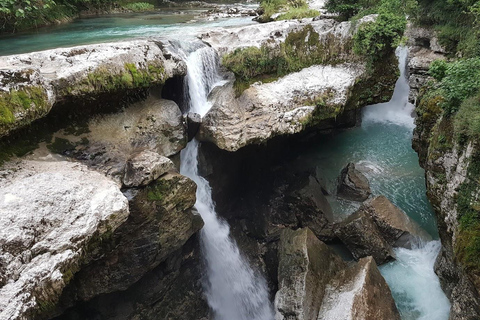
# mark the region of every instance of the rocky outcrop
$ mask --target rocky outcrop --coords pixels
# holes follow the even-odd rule
[[[329,282],[341,268],[344,268],[345,264],[331,249],[315,237],[315,235],[308,229],[300,229],[296,231],[288,229],[282,231],[280,241],[278,252],[279,261],[278,272],[278,277],[279,289],[275,297],[276,319],[316,319],[321,307],[326,288]]]
[[[420,27],[415,27],[410,23],[408,24],[405,36],[409,39],[407,44],[409,49],[408,70],[409,71],[408,80],[410,88],[409,98],[409,102],[415,104],[420,88],[427,83],[429,78],[428,71],[430,65],[434,60],[441,59],[445,59],[446,50],[440,45],[435,33],[433,30]]]
[[[358,264],[348,265],[328,247],[316,238],[314,234],[308,229],[300,229],[295,231],[286,229],[281,234],[278,252],[278,281],[279,289],[275,297],[275,319],[331,320],[340,319],[401,319],[392,297],[390,290],[371,257],[361,259]]]
[[[394,258],[393,250],[391,246],[384,238],[371,218],[363,211],[357,211],[342,222],[336,225],[335,234],[347,247],[357,261],[358,260],[363,257],[372,256],[377,264],[380,265]]]
[[[152,162],[155,158],[162,159],[161,162],[166,164],[169,162],[162,157],[168,157],[176,154],[185,147],[187,140],[182,114],[178,106],[173,101],[165,100],[151,95],[144,101],[135,103],[119,112],[96,117],[90,120],[86,126],[72,133],[70,128],[64,129],[54,134],[53,142],[48,145],[50,149],[58,153],[69,155],[106,174],[119,183],[123,183],[127,186],[132,186],[140,182],[131,179],[143,179],[139,176],[134,177],[132,169],[138,174],[139,166],[143,166],[144,184],[148,183],[153,177],[161,175],[156,170],[164,166],[157,162],[157,169],[151,166],[156,166]],[[166,165],[165,170],[159,170],[165,172],[172,165]],[[144,171],[149,167],[148,172]]]
[[[196,135],[200,127],[202,120],[201,116],[197,113],[189,112],[186,117],[187,131],[188,137],[188,141],[192,140]]]
[[[174,169],[174,164],[170,159],[150,151],[144,151],[134,156],[126,162],[125,175],[123,179],[124,186],[131,187],[146,186],[167,172]]]
[[[348,163],[342,170],[339,178],[339,182],[337,190],[337,195],[342,198],[349,200],[356,201],[364,201],[370,196],[371,192],[368,180],[361,172],[356,169],[354,163]]]
[[[358,211],[364,212],[373,219],[378,228],[385,239],[391,246],[409,248],[415,247],[419,244],[431,240],[431,236],[424,230],[404,212],[392,203],[384,196],[378,196],[365,202]]]
[[[294,52],[305,52],[306,61],[311,54],[313,60],[320,64],[306,63],[304,69],[284,76],[268,83],[257,82],[252,84],[237,97],[238,91],[231,81],[212,92],[209,98],[213,105],[209,112],[204,116],[198,138],[203,141],[212,142],[224,150],[235,151],[247,145],[261,143],[280,135],[291,135],[314,127],[320,130],[326,130],[341,126],[353,126],[357,119],[357,109],[367,103],[360,98],[364,90],[360,89],[372,75],[366,68],[362,59],[354,55],[352,49],[353,35],[358,25],[364,22],[373,20],[376,16],[366,16],[355,26],[349,22],[339,23],[332,19],[289,21],[285,21],[214,31],[202,35],[201,38],[219,52],[220,56],[233,52],[237,49],[259,47],[265,48],[274,55],[287,45]],[[376,100],[389,94],[371,93],[368,98]],[[393,81],[388,80],[383,88],[393,88]],[[376,81],[383,77],[375,76]],[[312,47],[302,48],[307,45]]]
[[[116,230],[108,241],[103,241],[95,251],[98,255],[94,260],[84,266],[75,276],[73,281],[64,291],[60,301],[61,309],[70,306],[79,301],[87,301],[101,294],[112,293],[125,290],[141,279],[146,274],[171,257],[176,251],[180,250],[193,235],[202,228],[203,222],[199,215],[194,213],[191,209],[195,202],[195,194],[196,186],[193,181],[175,172],[169,172],[143,189],[136,190],[132,189],[126,193],[129,198],[130,214],[129,219]],[[168,300],[169,296],[159,298]]]
[[[134,40],[128,41],[56,49],[18,55],[0,57],[0,137],[47,115],[54,106],[65,105],[69,102],[79,103],[78,100],[94,100],[102,94],[108,94],[112,96],[125,90],[138,90],[161,84],[171,77],[185,74],[186,68],[185,63],[175,54],[167,49],[166,44],[153,40]]]
[[[452,115],[444,116],[443,111],[438,105],[438,101],[424,97],[418,97],[420,84],[412,87],[411,94],[412,100],[417,100],[416,109],[417,115],[413,141],[413,146],[419,155],[421,165],[425,170],[427,189],[427,195],[435,211],[442,248],[435,264],[435,271],[439,278],[443,289],[451,303],[450,320],[480,319],[480,277],[474,267],[466,265],[464,251],[473,244],[468,240],[473,236],[463,234],[459,224],[459,219],[462,208],[460,202],[466,203],[467,207],[474,205],[480,191],[477,184],[473,182],[478,176],[475,166],[479,159],[477,141],[468,141],[460,145],[458,141],[453,135]],[[424,39],[408,45],[415,46],[410,52],[412,60],[425,58],[424,65],[409,63],[410,78],[417,78],[426,79],[425,75],[429,64],[433,59],[444,59],[444,49],[436,49],[434,33],[428,30],[424,35],[414,39]]]
[[[344,64],[335,66],[313,66],[288,75],[274,82],[262,84],[258,83],[245,90],[239,98],[235,98],[235,92],[230,82],[212,94],[211,99],[213,106],[203,119],[200,131],[200,140],[214,142],[218,147],[228,151],[235,151],[247,145],[263,142],[279,135],[290,135],[303,131],[311,121],[316,120],[333,118],[340,113],[349,98],[349,94],[356,82],[360,80],[365,71],[361,66],[352,64]],[[326,104],[316,108],[316,100]]]
[[[110,180],[78,163],[49,159],[44,161],[23,161],[10,168],[2,170],[0,181],[0,237],[1,249],[0,314],[2,319],[32,318],[37,314],[50,311],[54,306],[64,288],[71,280],[85,259],[91,258],[92,253],[88,248],[98,242],[108,238],[125,222],[129,215],[129,209],[127,199],[120,191],[118,186]]]

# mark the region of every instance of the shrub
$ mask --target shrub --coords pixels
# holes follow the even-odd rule
[[[448,65],[446,61],[444,60],[439,59],[432,62],[429,68],[428,74],[438,81],[441,81],[445,76],[446,70]]]
[[[367,57],[367,58],[370,65],[374,63],[392,52],[400,44],[406,25],[406,21],[405,17],[400,15],[389,12],[381,12],[374,22],[369,22],[361,25],[354,37],[354,53]]]
[[[480,140],[480,94],[475,96],[467,99],[461,104],[457,113],[455,116],[454,123],[455,132],[457,136],[461,141],[465,141],[473,139]]]

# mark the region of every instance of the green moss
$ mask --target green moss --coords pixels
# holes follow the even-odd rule
[[[320,41],[320,36],[311,25],[307,25],[300,30],[291,32],[287,35],[285,42],[281,43],[278,48],[272,48],[267,44],[263,45],[259,48],[253,47],[238,49],[231,53],[223,57],[222,64],[236,75],[236,85],[237,93],[241,92],[245,89],[252,83],[266,79],[277,78],[313,65],[326,63],[333,64],[344,62],[347,58],[341,55],[351,51],[351,42],[345,42],[336,38],[334,35],[329,35]]]
[[[478,151],[472,156],[467,172],[467,178],[463,184],[459,188],[457,200],[457,208],[459,216],[459,230],[455,249],[457,256],[464,266],[474,273],[480,273],[480,200],[478,197],[480,190],[480,152]]]
[[[163,201],[165,197],[165,194],[169,192],[171,185],[162,180],[157,180],[151,184],[147,187],[147,199],[150,201]]]
[[[15,112],[23,112],[35,106],[35,113],[46,111],[48,102],[48,99],[46,93],[42,87],[27,87],[17,90],[13,89],[8,92],[0,92],[0,133],[1,133],[2,125],[7,125],[12,124],[16,121]]]
[[[72,85],[67,85],[59,91],[61,96],[80,95],[91,99],[95,98],[90,94],[93,92],[100,93],[113,92],[126,89],[138,89],[151,87],[151,86],[164,83],[166,79],[166,74],[163,65],[159,62],[151,62],[146,67],[142,68],[137,67],[134,63],[125,63],[123,72],[113,72],[106,66],[102,66],[87,75],[85,79]]]

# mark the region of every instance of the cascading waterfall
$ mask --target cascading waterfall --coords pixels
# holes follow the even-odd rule
[[[198,154],[199,142],[194,138],[181,153],[181,173],[194,181],[197,185],[196,200],[195,207],[203,218],[205,224],[201,232],[201,243],[207,270],[207,280],[204,286],[208,302],[215,315],[215,319],[228,320],[273,320],[273,309],[269,297],[265,279],[251,268],[240,252],[235,242],[230,236],[230,229],[228,224],[217,216],[214,203],[212,199],[211,188],[207,180],[200,176],[198,172]],[[218,58],[214,50],[208,47],[203,47],[189,54],[187,60],[188,73],[187,75],[190,111],[205,115],[210,107],[207,97],[209,92],[221,79],[218,72]]]

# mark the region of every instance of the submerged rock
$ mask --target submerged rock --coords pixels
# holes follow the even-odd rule
[[[385,280],[379,271],[372,257],[361,258],[357,264],[341,271],[333,281],[329,284],[324,298],[324,302],[318,316],[317,320],[369,320],[378,319],[399,320],[401,319],[390,290]]]
[[[123,224],[129,214],[128,201],[114,182],[80,164],[64,161],[55,161],[51,159],[46,161],[23,161],[11,168],[4,170],[0,176],[0,258],[2,262],[0,266],[1,281],[0,286],[0,319],[18,319],[33,318],[38,314],[52,309],[66,285],[72,280],[74,274],[80,267],[83,260],[90,255],[89,246],[108,237]]]
[[[423,242],[431,240],[431,236],[424,230],[404,212],[392,203],[384,196],[378,196],[364,203],[359,210],[371,216],[380,231],[387,242],[394,247],[402,247],[410,249]]]
[[[173,163],[170,159],[150,151],[144,151],[127,160],[125,174],[123,181],[124,185],[128,187],[132,187],[145,186],[167,172],[174,169],[175,167]]]
[[[372,256],[377,264],[380,265],[394,258],[394,254],[391,245],[386,241],[369,215],[362,211],[357,211],[342,222],[336,225],[335,230],[335,234],[347,247],[353,255],[356,260],[358,260],[363,257]]]
[[[370,196],[371,192],[368,180],[361,172],[356,169],[354,163],[348,163],[342,170],[340,175],[339,180],[337,191],[337,195],[342,198],[349,200],[356,201],[364,201]]]

